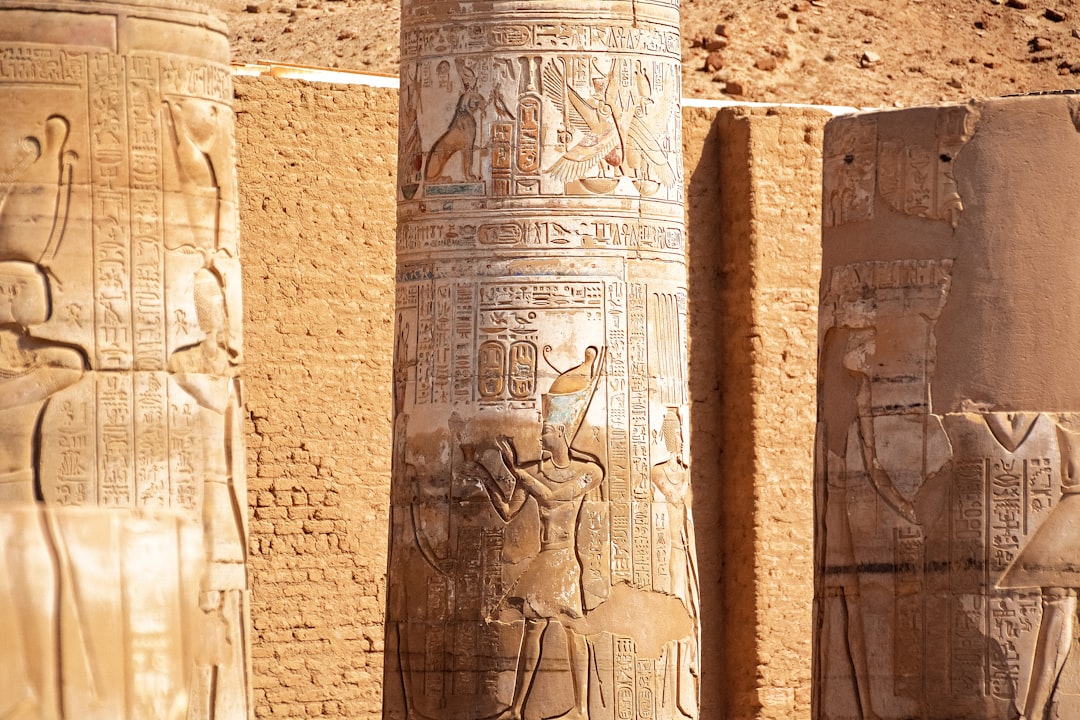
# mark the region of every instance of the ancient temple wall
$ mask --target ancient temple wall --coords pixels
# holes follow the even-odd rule
[[[254,680],[256,717],[373,718],[380,716],[384,590],[389,493],[395,146],[397,91],[357,85],[235,76],[244,271],[251,547]],[[816,237],[815,160],[823,117],[808,111],[747,111],[684,107],[683,133],[689,262],[691,429],[703,613],[702,719],[808,716],[811,430],[799,429],[812,413],[815,294],[807,238]]]
[[[397,97],[394,90],[270,78],[236,77],[243,244],[253,260],[242,277],[249,296],[245,318],[251,371],[247,379],[254,677],[256,716],[304,718],[374,718],[380,714],[383,621],[389,475],[394,213],[392,184],[395,168]]]
[[[820,153],[822,129],[831,114],[817,109],[744,107],[721,110],[718,121],[720,144],[720,290],[717,301],[704,307],[722,307],[718,336],[721,397],[716,422],[722,433],[719,474],[720,537],[724,548],[722,621],[728,631],[724,669],[733,686],[726,704],[727,718],[806,718],[810,704],[809,666],[812,577],[812,448],[817,318],[817,280],[820,270]]]

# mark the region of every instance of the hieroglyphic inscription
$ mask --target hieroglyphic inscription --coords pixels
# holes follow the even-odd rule
[[[609,494],[611,501],[611,570],[613,582],[631,581],[633,577],[632,535],[630,517],[631,486],[630,479],[629,390],[627,287],[626,283],[610,283],[607,287],[606,306],[608,357],[607,376],[609,434],[608,432]]]
[[[167,377],[164,373],[156,372],[136,373],[134,380],[134,415],[137,425],[135,459],[135,503],[140,506],[157,506],[168,507],[176,505],[170,493],[169,452],[168,442],[169,434],[167,425],[169,405]]]
[[[105,506],[131,507],[135,496],[133,438],[134,425],[132,377],[121,374],[104,377],[99,387],[98,401],[100,410],[98,445],[98,455],[100,462],[98,496],[98,504]]]
[[[418,517],[419,495],[446,497],[444,514],[422,516],[414,539],[394,533],[388,594],[403,601],[389,603],[385,715],[445,718],[563,716],[600,720],[696,717],[693,654],[697,605],[686,574],[692,527],[685,502],[688,474],[679,436],[686,407],[685,291],[677,17],[670,2],[576,9],[569,20],[553,8],[460,8],[409,2],[402,4],[401,162],[398,181],[396,398],[395,518]],[[406,603],[418,554],[432,567],[421,614]]]
[[[99,53],[90,57],[91,134],[94,246],[94,301],[95,305],[97,366],[104,369],[126,369],[132,366],[131,338],[132,334],[130,295],[131,261],[130,225],[130,196],[124,189],[129,183],[129,155],[123,141],[127,134],[126,115],[122,106],[126,83],[124,59],[118,55]]]
[[[921,668],[923,664],[923,632],[921,592],[923,588],[924,544],[922,529],[918,527],[899,527],[895,529],[894,545],[896,575],[896,591],[897,599],[894,606],[894,626],[908,629],[897,640],[894,646],[894,692],[901,696],[915,696],[921,692]]]
[[[978,109],[970,106],[957,106],[943,109],[935,114],[936,125],[932,136],[919,143],[913,143],[906,140],[879,138],[877,185],[880,194],[893,210],[914,216],[948,221],[955,226],[963,209],[963,203],[956,184],[954,167],[957,155],[975,130],[979,119]]]
[[[57,468],[51,472],[46,458],[43,463],[42,473],[56,477],[55,498],[44,498],[59,505],[79,505],[92,503],[92,495],[96,490],[91,481],[96,465],[96,446],[91,437],[91,429],[97,426],[95,414],[96,404],[83,399],[68,398],[64,400],[61,409],[62,422],[56,426],[57,442],[61,452],[53,457],[57,462]]]
[[[489,52],[527,47],[535,51],[546,51],[570,49],[584,52],[629,51],[680,59],[679,35],[677,28],[641,22],[631,29],[619,24],[593,23],[542,23],[511,25],[469,25],[461,24],[421,26],[402,30],[402,57],[414,57],[426,55],[444,56],[451,53],[459,54],[483,50]]]
[[[829,151],[824,158],[823,219],[824,227],[835,227],[847,223],[867,220],[873,217],[876,184],[877,158],[877,122],[872,118],[853,116],[840,119],[829,129],[832,133]]]
[[[453,398],[455,402],[467,402],[473,400],[472,366],[475,353],[472,345],[476,308],[476,291],[474,285],[467,283],[458,283],[454,285],[453,320]]]
[[[619,250],[634,249],[646,251],[681,253],[685,250],[683,232],[680,227],[665,223],[580,217],[561,217],[555,221],[533,218],[526,221],[509,220],[497,223],[486,222],[481,218],[470,220],[417,222],[398,227],[397,246],[399,252],[446,248],[472,248],[489,246],[572,247]]]
[[[950,511],[948,533],[950,548],[949,577],[950,588],[974,588],[986,581],[976,562],[965,562],[966,559],[982,557],[987,525],[986,497],[983,491],[983,474],[984,466],[982,462],[961,462],[956,465],[955,479],[950,488]],[[988,602],[980,595],[958,595],[950,597],[949,628],[949,688],[954,695],[986,695],[986,682],[982,660]]]
[[[164,370],[166,360],[166,326],[163,288],[164,272],[164,256],[160,242],[164,235],[161,191],[163,179],[160,165],[161,145],[161,130],[160,123],[161,99],[158,92],[158,62],[156,58],[133,56],[129,60],[129,73],[127,89],[129,155],[131,159],[131,185],[133,268],[132,288],[134,359],[135,367],[142,370]]]
[[[226,104],[231,103],[233,95],[231,73],[226,65],[196,61],[173,57],[161,68],[161,91],[163,95],[172,94],[215,101]]]
[[[75,53],[56,48],[0,45],[0,83],[51,83],[83,86],[86,80],[86,55],[79,53]]]

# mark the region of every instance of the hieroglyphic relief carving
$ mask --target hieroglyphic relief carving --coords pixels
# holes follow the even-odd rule
[[[134,8],[94,2],[56,14],[46,4],[8,16],[26,42],[0,49],[0,95],[13,110],[0,133],[0,403],[0,501],[35,500],[48,506],[106,507],[121,516],[155,507],[178,512],[205,532],[206,568],[196,580],[204,637],[184,640],[199,649],[183,672],[187,685],[176,698],[154,697],[152,649],[174,641],[166,628],[143,647],[116,647],[123,683],[144,682],[155,717],[246,718],[249,709],[245,498],[239,374],[240,306],[230,78],[225,29],[202,13],[146,4]],[[60,717],[86,717],[78,703],[63,708]],[[139,717],[134,705],[112,711],[109,717]],[[124,597],[131,614],[143,600]],[[66,46],[50,44],[57,37],[72,38]]]
[[[878,150],[877,183],[880,195],[894,211],[914,216],[947,221],[955,227],[964,206],[957,187],[954,168],[957,154],[978,127],[979,110],[972,106],[954,106],[942,109],[936,113],[936,132],[926,140],[936,140],[935,144],[883,139]]]
[[[680,79],[678,57],[669,40],[674,30],[656,21],[639,21],[631,29],[612,25],[524,24],[515,27],[417,22],[417,27],[403,29],[402,121],[407,130],[400,187],[404,201],[415,200],[423,211],[452,205],[454,197],[538,197],[583,194],[611,194],[678,201],[681,197],[681,169],[678,164]]]
[[[933,413],[930,390],[936,355],[935,324],[948,299],[953,261],[875,261],[831,268],[823,305],[822,391],[830,393],[830,409],[823,410],[818,437],[818,517],[821,540],[817,593],[821,616],[817,644],[821,718],[984,717],[1067,717],[1049,708],[1080,707],[1080,686],[1059,682],[1071,651],[1076,597],[1070,512],[1062,509],[1072,492],[1076,415],[1064,413],[999,412],[974,407],[971,412]],[[839,397],[853,404],[843,410]]]
[[[853,117],[826,126],[825,199],[851,186],[852,168],[841,160],[856,147],[859,122],[873,124],[877,150],[864,127],[878,194],[873,214],[854,217],[845,208],[823,234],[818,421],[815,473],[815,718],[1042,720],[1070,718],[1080,715],[1080,653],[1076,653],[1076,556],[1072,499],[1076,483],[1077,387],[1071,384],[1074,338],[1064,317],[1072,305],[1071,244],[1071,219],[1045,209],[1041,200],[1075,174],[1074,130],[1066,98],[1027,97]],[[1068,139],[1064,146],[1032,144],[1026,138],[1042,134]],[[1042,233],[1034,243],[1025,238],[1033,222]]]
[[[949,442],[938,418],[930,413],[930,384],[935,362],[934,325],[948,296],[952,261],[872,262],[836,267],[826,279],[822,310],[823,361],[839,364],[846,372],[843,400],[851,404],[840,408],[819,427],[818,461],[826,477],[819,480],[823,572],[817,592],[825,614],[818,647],[832,660],[819,680],[824,697],[843,696],[832,685],[845,682],[856,717],[884,717],[886,706],[914,714],[922,689],[917,679],[922,647],[908,641],[921,636],[921,614],[915,605],[922,589],[923,528],[915,506],[922,487],[947,468],[950,457]]]
[[[823,199],[822,225],[826,228],[873,218],[876,185],[877,159],[877,124],[873,118],[857,115],[837,119],[833,129],[835,133],[823,160],[823,174],[830,178],[828,193]]]
[[[610,7],[576,8],[571,22],[552,7],[530,9],[528,17],[497,8],[407,2],[403,5],[393,481],[384,711],[386,718],[681,718],[697,716],[699,609],[687,457],[686,291],[679,126],[678,20],[670,3],[638,4],[630,15]]]

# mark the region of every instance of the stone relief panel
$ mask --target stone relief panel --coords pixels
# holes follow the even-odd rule
[[[943,108],[936,112],[936,131],[924,138],[922,142],[914,143],[907,139],[892,139],[881,142],[879,150],[878,183],[880,195],[892,210],[912,216],[947,221],[955,228],[964,205],[956,184],[955,161],[956,155],[978,127],[979,111],[974,105]]]
[[[876,185],[877,159],[877,124],[873,118],[857,115],[837,119],[834,128],[836,135],[823,160],[823,177],[828,179],[823,194],[823,227],[833,227],[847,223],[868,220],[873,217]]]
[[[511,199],[535,199],[541,208],[546,198],[571,196],[647,198],[675,205],[665,212],[673,217],[682,197],[680,85],[678,27],[661,13],[644,13],[630,26],[620,18],[568,22],[549,16],[507,24],[500,14],[470,13],[471,22],[439,23],[440,5],[406,8],[402,41],[401,142],[399,182],[403,211],[444,212],[470,199],[483,199],[482,206],[496,207]]]
[[[632,717],[696,717],[698,595],[686,439],[685,288],[658,281],[624,283],[625,263],[613,261],[590,277],[561,278],[508,272],[502,278],[464,277],[465,261],[410,269],[399,276],[395,373],[395,439],[388,625],[387,715],[444,716],[548,716],[613,717],[619,706]],[[550,261],[531,260],[533,274],[550,266]],[[644,610],[650,622],[634,622]]]
[[[162,508],[180,512],[204,528],[208,567],[198,584],[209,635],[192,675],[190,718],[247,717],[246,504],[240,408],[240,290],[230,75],[225,30],[200,13],[146,6],[136,9],[95,2],[59,14],[48,7],[3,14],[23,41],[0,47],[0,95],[11,110],[0,132],[0,289],[0,501],[135,510]],[[66,35],[75,39],[65,46],[51,41]]]
[[[955,228],[964,206],[956,181],[955,163],[958,154],[979,126],[979,107],[970,105],[945,107],[934,112],[931,126],[916,138],[898,131],[886,113],[855,115],[835,119],[830,127],[830,140],[824,157],[823,226],[827,228],[873,219],[876,199],[880,198],[889,210],[914,217],[947,221]]]
[[[697,716],[699,610],[688,465],[685,238],[683,226],[678,16],[672,3],[638,3],[633,14],[602,2],[574,8],[545,4],[516,14],[462,3],[403,4],[393,487],[383,716],[390,718],[692,718]]]
[[[935,324],[949,298],[953,260],[866,261],[832,268],[823,286],[821,391],[824,399],[818,435],[817,717],[825,718],[1016,718],[1067,718],[1080,711],[1080,680],[1075,632],[1075,551],[1071,518],[1078,415],[1073,413],[1005,412],[973,407],[970,412],[934,413],[930,393],[936,358]]]

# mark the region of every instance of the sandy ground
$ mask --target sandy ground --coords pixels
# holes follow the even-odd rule
[[[1080,8],[1074,0],[798,0],[683,0],[682,15],[684,96],[873,107],[904,106],[970,98],[1065,89],[1080,87]],[[221,0],[229,17],[234,62],[268,61],[396,75],[398,50],[398,3],[394,0]]]

